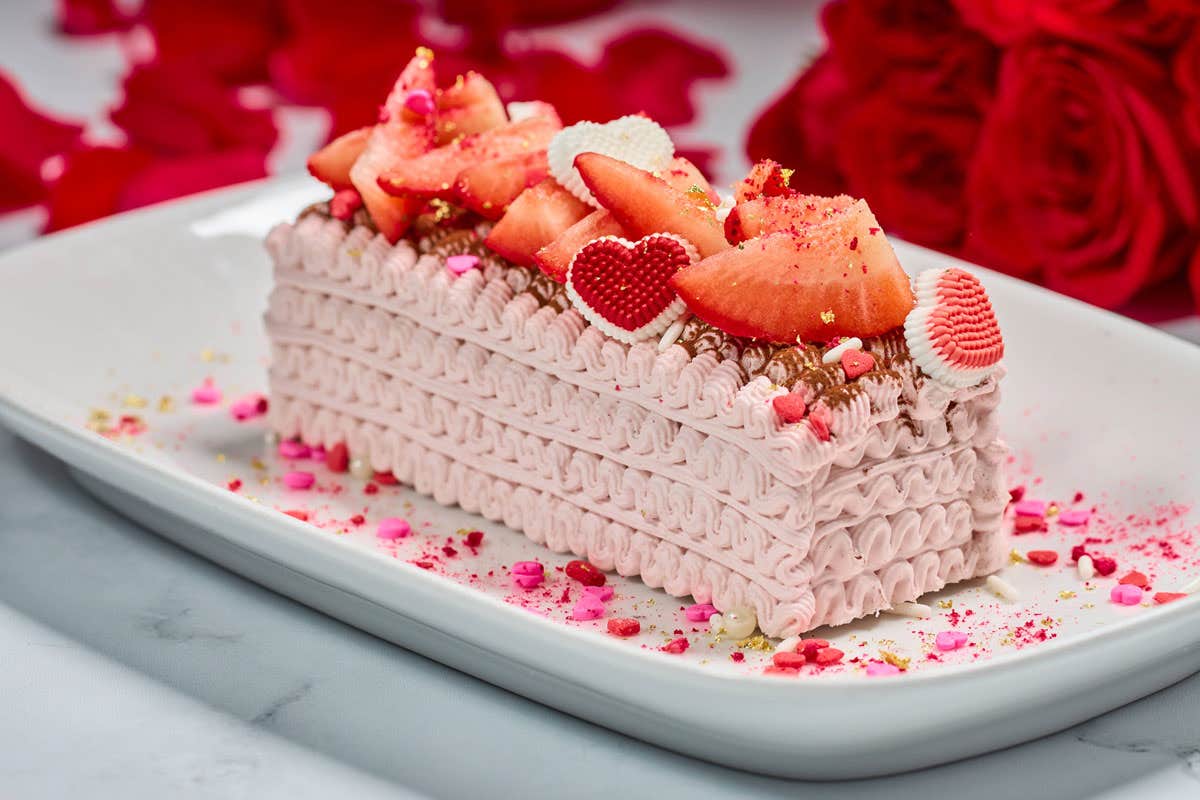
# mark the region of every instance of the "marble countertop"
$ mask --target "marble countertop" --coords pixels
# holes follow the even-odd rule
[[[1024,746],[926,771],[876,780],[831,784],[807,784],[759,778],[662,751],[520,698],[346,626],[222,570],[114,514],[74,485],[64,465],[0,429],[0,690],[0,783],[5,795],[30,799],[83,795],[92,798],[301,798],[320,795],[465,797],[508,796],[579,798],[625,796],[632,785],[645,797],[942,797],[969,789],[974,800],[1014,797],[1200,797],[1200,675],[1076,728]]]

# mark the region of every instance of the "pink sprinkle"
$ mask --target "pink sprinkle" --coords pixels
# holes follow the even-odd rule
[[[591,596],[596,598],[602,602],[606,602],[614,597],[614,590],[612,586],[608,585],[600,586],[585,586],[583,590],[585,596]]]
[[[433,98],[429,91],[422,89],[418,89],[410,92],[406,98],[404,104],[404,108],[409,111],[420,116],[427,116],[435,110],[436,106]]]
[[[1014,508],[1016,515],[1021,516],[1037,517],[1039,518],[1044,517],[1047,509],[1047,502],[1040,500],[1026,499],[1015,503]]]
[[[284,440],[279,443],[278,448],[278,452],[281,457],[289,459],[308,459],[311,453],[311,448],[302,442],[290,440]]]
[[[960,631],[952,630],[939,632],[935,638],[935,643],[938,649],[942,651],[951,651],[956,650],[964,646],[968,640],[968,635]]]
[[[450,256],[445,259],[445,263],[448,270],[456,275],[461,275],[466,272],[477,267],[481,261],[478,256],[470,254],[459,254]]]
[[[538,561],[520,561],[514,563],[510,568],[510,576],[513,583],[523,589],[528,590],[535,588],[544,582],[544,566]]]
[[[310,460],[324,462],[326,455],[326,450],[322,446],[318,446],[311,449],[309,455]]]
[[[220,389],[215,386],[212,378],[206,378],[201,386],[193,390],[192,395],[192,399],[194,403],[202,405],[213,405],[221,402],[222,398],[222,393]]]
[[[901,670],[893,664],[880,661],[871,661],[867,666],[866,671],[867,675],[873,677],[891,676],[899,674]]]
[[[252,393],[238,400],[232,405],[230,410],[233,417],[238,421],[242,421],[260,416],[268,410],[268,401],[266,396],[260,393]]]
[[[714,605],[710,603],[702,603],[689,606],[685,610],[685,615],[689,621],[698,622],[707,622],[712,616],[718,612]]]
[[[1119,584],[1111,589],[1110,594],[1110,599],[1113,603],[1130,606],[1137,605],[1142,601],[1144,593],[1143,588],[1130,584]]]
[[[287,473],[283,477],[283,482],[289,488],[297,490],[307,490],[315,483],[315,477],[313,473],[304,471],[292,471]]]
[[[408,537],[412,531],[410,523],[406,519],[399,517],[390,517],[380,520],[376,533],[377,538],[391,540]]]
[[[1058,518],[1059,524],[1069,526],[1079,526],[1086,525],[1090,519],[1090,510],[1086,509],[1073,509],[1061,513]]]
[[[580,621],[596,619],[604,616],[605,610],[604,603],[597,598],[586,594],[578,600],[573,609],[571,615],[571,619]]]

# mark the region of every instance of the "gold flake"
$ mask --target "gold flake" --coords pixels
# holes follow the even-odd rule
[[[1091,609],[1095,607],[1094,603],[1089,602],[1082,605],[1083,608],[1087,609]]]
[[[218,453],[216,456],[216,461],[219,463],[226,463],[226,455],[223,453]]]
[[[1059,597],[1064,600],[1072,599],[1076,597],[1076,592],[1069,590],[1064,590],[1059,593]]]
[[[942,609],[953,609],[953,600],[949,599],[943,600],[938,600],[938,607]]]
[[[129,393],[124,398],[122,403],[125,408],[141,409],[147,407],[147,401],[145,398],[133,393]]]
[[[907,670],[910,664],[911,659],[907,657],[901,657],[890,651],[880,650],[880,656],[885,662],[894,666],[903,671]]]
[[[260,458],[256,457],[250,461],[251,467],[256,470],[262,471],[267,469],[266,465]]]
[[[215,357],[214,351],[210,348],[204,348],[200,353],[200,358],[203,362],[208,363],[212,362]]]
[[[774,650],[774,645],[763,634],[759,634],[740,640],[735,645],[740,649],[747,649],[756,650],[764,652],[770,652]]]
[[[790,180],[795,171],[794,169],[782,168],[780,171],[780,175],[782,179],[785,186],[790,187]]]
[[[348,256],[354,259],[360,259],[364,251],[360,248],[352,248],[346,251],[346,253]]]
[[[419,67],[426,68],[431,65],[435,58],[435,54],[433,50],[425,46],[416,47],[415,56],[420,60]]]
[[[831,309],[820,312],[820,318],[823,323],[827,325],[833,324],[835,320],[835,316],[834,312]]]
[[[175,408],[174,401],[170,396],[164,395],[159,399],[158,406],[158,411],[161,413],[169,413],[173,412]]]
[[[1027,561],[1026,557],[1020,551],[1013,549],[1010,553],[1009,557],[1010,563],[1014,564],[1021,563],[1026,563]]]

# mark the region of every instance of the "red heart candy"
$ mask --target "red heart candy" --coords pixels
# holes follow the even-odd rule
[[[851,349],[843,353],[841,357],[841,364],[848,380],[852,380],[874,369],[875,365],[874,357],[870,354],[856,349]]]
[[[916,282],[917,305],[905,321],[905,332],[911,355],[919,367],[934,378],[955,387],[964,387],[977,384],[989,376],[1004,355],[1003,338],[986,291],[975,276],[959,268],[926,270],[918,276]]]
[[[613,338],[632,343],[659,335],[686,311],[686,306],[668,282],[674,274],[697,259],[696,249],[683,238],[670,234],[655,233],[633,242],[614,236],[606,236],[589,242],[574,257],[568,269],[566,284],[568,297],[583,316]]]

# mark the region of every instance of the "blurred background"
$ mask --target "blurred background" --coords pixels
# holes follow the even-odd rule
[[[792,185],[810,193],[863,195],[891,233],[1128,314],[1200,342],[1196,303],[1200,285],[1200,0],[832,0],[828,2],[618,2],[614,0],[422,0],[8,0],[0,6],[0,248],[132,208],[235,182],[302,170],[306,155],[330,137],[373,121],[386,91],[417,44],[433,47],[443,76],[477,69],[491,79],[505,100],[543,99],[556,105],[565,123],[644,111],[670,129],[679,149],[722,186],[740,178],[754,159],[769,156],[796,170]]]

